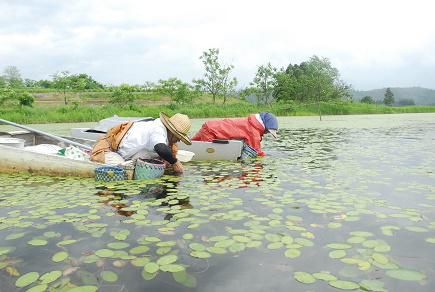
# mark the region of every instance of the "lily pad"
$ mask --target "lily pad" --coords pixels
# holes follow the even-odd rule
[[[369,291],[380,292],[384,292],[386,291],[383,286],[384,286],[384,283],[378,280],[364,280],[359,283],[359,284],[362,288]]]
[[[166,265],[160,266],[160,270],[164,271],[165,272],[170,272],[174,273],[184,271],[185,269],[185,267],[181,265],[175,264],[170,264]]]
[[[107,246],[111,249],[123,249],[129,247],[129,244],[125,242],[110,242],[112,243],[108,243]]]
[[[39,273],[37,272],[30,272],[23,275],[16,280],[15,285],[20,288],[27,286],[35,282],[39,277]]]
[[[47,291],[45,290],[49,287],[48,286],[47,284],[41,284],[36,286],[29,288],[31,289],[26,290],[26,292],[42,292]]]
[[[157,263],[153,262],[151,262],[147,263],[144,267],[144,269],[147,273],[152,274],[156,273],[159,269],[159,265]]]
[[[346,256],[346,252],[347,251],[339,249],[341,250],[336,250],[329,252],[329,256],[330,258],[337,259],[342,258]]]
[[[204,259],[205,258],[209,258],[211,257],[210,253],[203,251],[193,251],[189,254],[193,257]]]
[[[148,252],[150,248],[148,246],[142,245],[141,246],[137,246],[129,250],[129,253],[132,254],[136,255],[137,254],[142,254]]]
[[[60,278],[62,276],[62,272],[60,271],[50,271],[52,272],[48,272],[42,275],[39,279],[41,282],[41,284],[48,284],[53,282]]]
[[[38,246],[43,246],[48,244],[48,241],[43,239],[33,239],[27,242],[29,245]]]
[[[337,280],[335,281],[329,281],[328,284],[333,287],[336,288],[344,290],[352,290],[360,288],[360,285],[354,282],[350,281]]]
[[[101,277],[104,281],[109,282],[116,282],[118,280],[118,276],[115,272],[111,271],[102,271],[100,274]]]
[[[285,253],[285,256],[289,258],[294,258],[299,257],[301,253],[300,250],[296,249],[287,249]]]
[[[59,252],[58,252],[52,256],[52,261],[55,262],[60,262],[65,260],[69,256],[67,252],[63,251]]]
[[[304,272],[294,272],[294,278],[299,282],[306,284],[311,284],[316,282],[316,278],[314,278],[311,274]]]
[[[337,278],[329,273],[325,272],[317,272],[312,274],[316,279],[325,281],[330,282],[328,281],[333,281],[337,280]]]
[[[100,249],[95,252],[95,254],[99,257],[105,258],[114,256],[114,254],[115,254],[113,250],[107,249]]]
[[[391,277],[397,279],[407,281],[420,281],[424,279],[425,275],[422,273],[417,271],[404,269],[394,269],[390,270],[387,270],[386,274]]]
[[[164,256],[158,259],[157,262],[158,265],[168,265],[173,263],[177,261],[178,257],[175,255],[166,255],[168,256]]]

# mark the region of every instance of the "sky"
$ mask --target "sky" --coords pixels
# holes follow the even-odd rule
[[[284,68],[291,64],[298,64],[315,55],[328,58],[339,71],[343,80],[357,90],[365,90],[388,87],[403,87],[418,86],[435,89],[435,22],[433,14],[435,6],[431,1],[415,0],[410,1],[370,0],[305,0],[301,1],[255,0],[222,0],[216,1],[198,0],[73,0],[0,0],[0,75],[6,66],[17,66],[23,78],[48,79],[56,72],[87,73],[100,82],[107,84],[142,84],[175,77],[187,82],[201,78],[205,72],[199,56],[210,48],[220,48],[219,58],[222,64],[235,66],[230,76],[238,78],[240,88],[248,86],[255,76],[258,66],[269,63],[278,68]]]

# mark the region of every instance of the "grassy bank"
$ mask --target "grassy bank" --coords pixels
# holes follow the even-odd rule
[[[94,122],[110,116],[116,115],[120,116],[157,117],[161,111],[171,114],[178,112],[182,112],[193,118],[230,117],[241,117],[253,113],[264,111],[269,111],[274,113],[279,116],[289,116],[318,115],[318,108],[317,104],[299,104],[295,103],[287,104],[275,104],[271,106],[258,106],[246,102],[240,101],[227,105],[206,103],[191,105],[138,105],[126,106],[104,105],[75,105],[48,107],[42,107],[4,108],[0,109],[0,117],[12,121],[25,124],[34,123],[86,122]],[[412,113],[418,113],[435,112],[435,106],[423,106],[389,107],[385,106],[356,103],[342,102],[344,103],[322,103],[320,109],[323,115],[373,114]]]

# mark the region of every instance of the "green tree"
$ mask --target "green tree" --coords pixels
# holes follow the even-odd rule
[[[227,66],[220,63],[219,58],[219,49],[215,48],[212,48],[207,51],[204,51],[200,58],[205,66],[205,73],[203,79],[193,80],[193,82],[197,87],[198,89],[211,94],[213,99],[213,103],[215,103],[217,97],[223,97],[223,103],[225,104],[228,95],[233,93],[237,84],[237,78],[230,78],[230,72],[233,70],[234,66],[232,65]]]
[[[35,80],[29,79],[26,78],[23,83],[24,87],[31,88],[36,87],[37,82]]]
[[[156,88],[158,93],[168,96],[174,101],[178,104],[187,104],[192,102],[192,100],[196,95],[195,90],[188,84],[176,78],[171,78],[167,80],[159,80],[158,84]]]
[[[319,104],[322,101],[345,99],[351,99],[351,87],[340,79],[339,71],[331,63],[329,59],[313,56],[308,61],[293,65],[291,64],[284,70],[280,70],[276,75],[276,87],[274,91],[274,96],[279,100],[287,101],[292,100],[302,102],[315,102]]]
[[[80,73],[80,74],[71,75],[70,80],[71,78],[71,85],[72,89],[81,91],[82,90],[100,90],[104,88],[104,86],[96,81],[90,76],[84,73]]]
[[[47,80],[39,80],[35,82],[35,87],[46,88],[54,88],[54,86],[53,81]]]
[[[63,72],[58,72],[53,75],[53,87],[62,92],[63,92],[64,100],[65,105],[69,104],[68,103],[66,92],[69,89],[71,89],[72,85],[71,75],[69,71],[61,71]]]
[[[359,101],[362,103],[370,104],[374,104],[374,100],[373,97],[369,96],[365,96]]]
[[[383,99],[384,104],[388,106],[392,106],[393,105],[395,100],[394,99],[394,95],[390,88],[387,88],[384,95],[384,101]]]
[[[18,88],[23,86],[23,80],[21,76],[21,74],[18,68],[14,66],[9,66],[4,69],[4,73],[3,77],[8,85],[13,88]]]
[[[254,93],[257,98],[257,106],[261,103],[270,104],[273,97],[273,92],[276,86],[276,79],[277,69],[273,67],[269,62],[268,64],[259,66],[257,69],[257,72],[252,83],[250,85],[254,88]]]
[[[112,103],[121,104],[125,104],[129,105],[133,103],[135,99],[134,92],[134,87],[127,84],[121,84],[120,86],[116,87],[110,98],[110,102]]]

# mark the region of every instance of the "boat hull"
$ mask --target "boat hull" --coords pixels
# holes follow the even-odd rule
[[[17,148],[0,145],[0,172],[11,173],[29,173],[35,175],[60,176],[89,177],[95,177],[95,168],[100,164],[91,162],[74,160],[59,156],[36,153]]]

